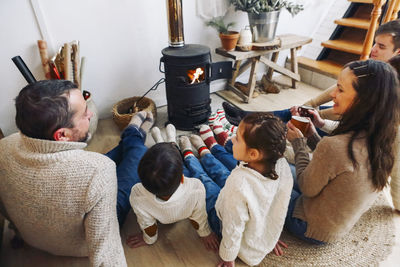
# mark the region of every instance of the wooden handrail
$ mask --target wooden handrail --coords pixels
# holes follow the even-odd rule
[[[386,11],[384,19],[382,20],[382,24],[386,23],[393,20],[397,18],[397,14],[399,10],[398,9],[400,4],[400,0],[389,0],[389,5]],[[396,10],[396,6],[397,8],[397,13]],[[393,18],[394,17],[396,18]]]
[[[392,15],[390,21],[395,20],[398,18],[398,14],[400,10],[400,0],[396,0],[395,2],[397,3],[394,4],[394,8],[391,15]]]
[[[365,60],[368,59],[372,48],[374,37],[375,32],[378,24],[378,20],[382,12],[382,6],[385,2],[387,0],[374,0],[373,2],[374,6],[373,11],[372,9],[371,16],[370,25],[365,38],[362,51],[360,58],[361,60]]]

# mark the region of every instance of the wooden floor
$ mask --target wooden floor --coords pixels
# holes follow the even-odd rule
[[[125,240],[128,235],[139,232],[134,213],[130,212],[121,233],[126,258],[129,266],[216,266],[219,258],[216,254],[206,251],[197,235],[188,221],[183,221],[169,225],[160,225],[159,238],[155,245],[148,247],[143,247],[136,249],[131,249],[125,245]],[[73,267],[88,266],[89,262],[84,258],[60,257],[54,256],[27,246],[21,249],[15,250],[10,247],[10,241],[12,234],[10,230],[5,228],[0,257],[0,266],[49,266],[60,267],[69,266]],[[221,94],[243,108],[250,110],[272,110],[284,108],[301,103],[320,92],[319,90],[301,83],[297,90],[288,89],[277,95],[262,95],[250,104],[241,104],[239,99],[235,99],[235,95],[229,92],[222,92]],[[105,153],[118,143],[120,132],[111,119],[99,120],[99,126],[95,136],[89,145],[88,150]],[[392,253],[385,262],[381,262],[380,266],[399,266],[400,260],[400,244],[399,235],[397,234],[396,243]],[[167,119],[166,107],[158,108],[158,120],[156,124],[161,127]],[[213,111],[220,107],[223,99],[212,93],[212,107]],[[146,141],[146,145],[151,146],[154,142],[150,136]],[[247,266],[242,262],[236,259],[236,266]],[[397,228],[400,224],[400,215],[396,215],[396,220]],[[189,134],[179,130],[178,134]],[[395,232],[400,233],[399,228]]]

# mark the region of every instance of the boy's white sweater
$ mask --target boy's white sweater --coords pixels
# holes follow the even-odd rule
[[[218,216],[222,222],[222,239],[219,250],[219,254],[222,259],[226,261],[233,261],[237,256],[249,265],[258,265],[262,260],[275,246],[280,236],[284,223],[293,183],[292,175],[286,159],[282,158],[277,161],[275,169],[279,177],[276,181],[265,177],[256,171],[245,166],[243,162],[232,171],[218,197],[215,208]]]
[[[191,219],[199,224],[198,234],[202,237],[207,236],[211,233],[211,231],[208,224],[205,201],[205,188],[199,179],[185,177],[183,181],[171,197],[166,201],[158,198],[143,187],[142,183],[135,184],[132,188],[130,198],[130,203],[137,217],[138,223],[143,232],[144,241],[148,244],[152,244],[156,242],[158,234],[151,237],[144,232],[145,229],[155,224],[157,220],[164,224],[170,224],[185,219]]]

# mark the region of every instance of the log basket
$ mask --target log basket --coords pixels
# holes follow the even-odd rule
[[[135,102],[142,98],[136,105],[139,110],[137,111],[152,111],[154,123],[156,121],[157,115],[156,106],[153,100],[146,97],[136,96],[134,97],[126,98],[116,103],[113,107],[112,111],[113,115],[113,119],[121,131],[128,125],[133,115],[134,115],[138,112],[129,113],[129,111],[133,106]]]

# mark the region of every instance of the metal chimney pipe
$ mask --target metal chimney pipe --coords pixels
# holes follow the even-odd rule
[[[168,24],[169,42],[169,46],[172,47],[183,47],[184,45],[183,19],[182,10],[182,0],[166,0],[167,2],[167,14]]]

